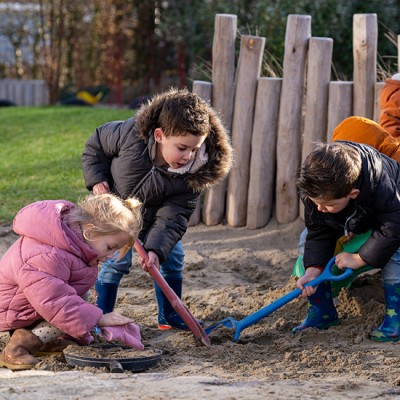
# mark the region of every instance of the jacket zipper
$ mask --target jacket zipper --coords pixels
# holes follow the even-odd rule
[[[356,207],[352,214],[346,219],[344,226],[344,233],[347,238],[348,234],[348,226],[347,226],[350,219],[354,217],[356,215],[357,211],[357,207]]]
[[[154,165],[153,165],[151,169],[146,174],[136,186],[134,189],[133,193],[132,191],[132,196],[136,196],[136,195],[140,188],[143,184],[153,173],[156,168]]]

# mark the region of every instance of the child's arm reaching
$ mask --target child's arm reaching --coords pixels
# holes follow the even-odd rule
[[[97,324],[97,325],[101,327],[108,326],[112,326],[123,325],[128,323],[133,322],[133,320],[118,313],[114,312],[109,312],[111,313],[104,314],[102,315]]]
[[[366,262],[362,259],[358,253],[354,253],[341,252],[343,253],[339,253],[336,257],[335,262],[339,269],[349,268],[355,270],[360,268],[365,265],[366,265]]]

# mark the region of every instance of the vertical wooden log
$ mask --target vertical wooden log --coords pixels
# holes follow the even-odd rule
[[[307,62],[306,94],[305,99],[305,111],[303,135],[302,162],[303,162],[312,149],[316,142],[326,141],[327,119],[328,108],[329,86],[331,71],[333,44],[333,40],[330,38],[312,37],[309,42]],[[304,209],[303,204],[300,200],[299,205],[299,215],[304,220]]]
[[[201,98],[211,104],[212,90],[212,83],[203,81],[194,81],[193,84],[192,92],[197,94]],[[201,215],[201,196],[197,203],[196,208],[191,217],[188,223],[188,226],[194,226],[200,223]]]
[[[247,207],[247,220],[246,227],[249,229],[257,229],[266,225],[270,219],[272,214],[272,210],[275,175],[276,147],[276,141],[279,111],[279,104],[282,81],[282,78],[260,78],[258,81],[251,150],[250,179],[249,183]]]
[[[212,70],[212,105],[219,114],[228,130],[231,131],[235,88],[234,80],[235,78],[235,46],[237,26],[237,15],[217,14],[215,18],[215,28],[213,41]],[[207,225],[214,225],[219,224],[223,220],[225,212],[225,203],[227,184],[227,179],[207,190],[205,194],[202,209],[202,220]]]
[[[331,68],[333,45],[333,40],[330,38],[319,38],[315,37],[310,39],[309,44],[307,70],[304,129],[302,156],[302,162],[312,149],[314,143],[318,141],[326,141],[327,119],[328,108],[329,86],[331,72]]]
[[[398,35],[397,37],[397,41],[398,57],[398,67],[397,71],[400,72],[400,35]]]
[[[373,118],[375,122],[380,123],[380,98],[382,90],[384,86],[385,82],[377,82],[375,83],[375,87],[374,96],[375,94],[374,103],[374,118]]]
[[[374,87],[376,80],[377,48],[378,29],[377,24],[377,14],[355,14],[353,17],[353,47],[354,69],[353,107],[353,115],[362,116],[373,120],[374,111]]]
[[[339,81],[332,81],[329,85],[328,115],[327,137],[326,140],[328,142],[332,142],[332,136],[335,129],[343,120],[352,115],[353,103],[352,98],[353,100],[353,82]]]
[[[299,198],[296,183],[301,154],[301,120],[305,65],[308,43],[311,36],[311,17],[306,15],[289,15],[286,29],[284,61],[283,66],[283,78],[280,105],[277,145],[277,171],[276,194],[276,218],[278,223],[287,223],[296,219],[298,215]]]
[[[233,118],[232,129],[232,142],[235,153],[235,161],[229,179],[228,185],[227,208],[227,221],[229,225],[237,227],[246,225],[247,198],[249,181],[250,161],[250,154],[257,83],[261,71],[261,67],[265,43],[265,38],[246,35],[242,35],[241,40],[240,53],[237,71],[236,88]]]

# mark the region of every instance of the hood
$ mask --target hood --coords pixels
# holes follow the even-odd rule
[[[28,205],[19,211],[13,222],[13,229],[16,234],[34,239],[47,245],[67,251],[82,259],[89,264],[94,265],[97,261],[97,255],[77,234],[77,233],[62,221],[62,215],[66,213],[76,205],[65,200],[47,200],[45,201],[39,201]]]
[[[221,120],[214,109],[208,105],[208,110],[210,122],[211,130],[205,141],[206,149],[208,160],[196,173],[186,174],[185,178],[190,188],[197,192],[203,191],[226,177],[231,168],[233,160],[233,151],[229,135]],[[154,96],[150,103],[144,105],[137,111],[135,126],[140,137],[147,143],[153,134],[154,129],[158,127],[158,120],[165,98],[170,94],[167,92]]]

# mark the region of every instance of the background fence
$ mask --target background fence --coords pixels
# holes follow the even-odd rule
[[[0,79],[0,100],[5,100],[13,102],[18,106],[40,106],[49,104],[49,93],[47,85],[44,80],[28,80],[6,79]]]
[[[331,38],[311,37],[311,17],[307,15],[289,15],[287,20],[282,78],[265,78],[260,76],[265,41],[262,37],[246,35],[241,36],[238,62],[235,67],[235,49],[237,16],[219,13],[215,18],[215,26],[213,42],[212,82],[194,81],[193,91],[212,103],[213,107],[219,112],[232,135],[232,141],[235,152],[235,163],[228,179],[222,183],[208,190],[191,218],[190,225],[195,225],[202,221],[207,225],[219,224],[225,219],[230,226],[256,229],[265,226],[274,213],[279,224],[290,223],[302,214],[296,181],[301,163],[310,151],[315,141],[329,141],[335,127],[344,119],[352,115],[364,116],[379,122],[379,96],[384,82],[377,82],[377,50],[378,26],[376,14],[354,14],[353,19],[353,55],[354,65],[353,82],[331,81],[331,70],[333,43]]]

